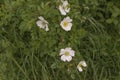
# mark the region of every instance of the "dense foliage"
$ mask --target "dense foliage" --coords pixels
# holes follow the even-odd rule
[[[59,0],[0,0],[0,80],[119,80],[120,78],[120,4],[120,0],[69,0],[71,11],[65,16],[70,16],[73,20],[73,26],[71,31],[67,32],[62,29],[60,25],[61,20],[65,17],[60,14],[58,8],[59,4]],[[71,47],[75,50],[75,56],[71,62],[65,62],[61,61],[59,56],[60,48]],[[36,20],[37,22],[39,16],[43,16],[49,23],[48,25],[50,30],[47,32],[39,28],[36,24]],[[87,63],[87,68],[83,72],[79,72],[76,67],[80,60],[85,60]]]

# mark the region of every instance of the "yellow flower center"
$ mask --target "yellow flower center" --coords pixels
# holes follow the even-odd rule
[[[79,67],[83,67],[83,65],[79,63],[78,67],[79,65]]]
[[[64,54],[65,56],[69,56],[70,55],[69,52],[66,51]]]
[[[68,22],[66,21],[63,23],[64,27],[67,27],[68,26]]]

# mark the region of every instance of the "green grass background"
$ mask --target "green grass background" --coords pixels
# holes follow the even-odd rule
[[[70,4],[71,10],[66,16],[62,16],[57,8],[58,8],[59,4],[59,0],[0,0],[0,80],[120,80],[120,0],[68,0]],[[66,47],[72,47],[72,49],[76,51],[75,56],[71,62],[65,62],[61,61],[59,55],[60,49]],[[60,27],[60,23],[64,17],[69,16],[73,19],[73,26],[71,31],[67,32]],[[39,28],[36,24],[37,19],[38,21],[38,16],[43,16],[49,23],[50,31],[47,32]],[[80,60],[85,60],[88,66],[83,72],[79,72],[76,67]]]

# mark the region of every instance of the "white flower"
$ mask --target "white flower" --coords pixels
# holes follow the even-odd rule
[[[80,61],[78,65],[77,66],[78,69],[81,73],[83,71],[83,67],[87,67],[87,65],[85,61]]]
[[[64,49],[62,49],[60,50],[61,60],[65,62],[66,61],[70,62],[71,61],[73,56],[75,55],[75,51],[73,50],[69,47],[68,47]]]
[[[48,24],[48,22],[41,16],[37,18],[39,18],[40,19],[36,22],[37,26],[38,26],[43,29],[45,29],[45,31],[49,31]]]
[[[62,1],[62,5],[59,5],[59,9],[62,15],[66,15],[70,10],[69,4],[67,0],[64,0],[66,1],[60,0]]]
[[[69,18],[71,17],[67,17],[63,19],[63,22],[62,20],[60,24],[62,28],[66,31],[70,31],[72,27],[72,19]]]

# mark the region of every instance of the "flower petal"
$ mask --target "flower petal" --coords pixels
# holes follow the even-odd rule
[[[72,23],[69,23],[68,26],[71,27],[72,27]]]
[[[67,6],[68,5],[68,1],[67,0],[62,2],[63,4],[63,6]]]
[[[46,23],[46,26],[45,31],[49,31],[48,25]]]
[[[72,26],[67,26],[69,27],[61,27],[66,31],[70,31]]]
[[[62,15],[66,15],[66,13],[62,6],[60,4],[59,9]]]
[[[71,56],[67,56],[66,59],[69,63],[72,59],[72,57]]]
[[[65,62],[66,61],[66,57],[67,56],[63,55],[61,56],[61,60]]]
[[[75,51],[73,50],[71,50],[70,53],[71,56],[75,56]]]
[[[37,18],[41,19],[39,20],[47,24],[49,23],[41,16]]]
[[[45,19],[41,16],[38,17],[38,18],[43,21]]]
[[[65,11],[68,13],[70,10],[70,8],[66,8]]]
[[[60,51],[60,55],[63,55],[65,51],[66,50],[62,49]]]
[[[84,67],[88,66],[87,65],[85,61],[81,61],[80,64]]]
[[[71,48],[70,47],[66,47],[65,50],[71,50]]]
[[[38,27],[39,25],[40,28],[44,28],[46,26],[42,25],[42,22],[41,21],[37,21],[36,23]]]
[[[68,22],[72,22],[72,18],[71,20],[69,16],[63,19]]]
[[[80,72],[82,72],[84,70],[80,67],[77,67]]]

